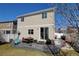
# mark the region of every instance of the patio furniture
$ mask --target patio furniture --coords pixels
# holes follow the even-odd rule
[[[22,42],[27,43],[33,43],[33,38],[31,37],[27,37],[29,38],[22,38]]]

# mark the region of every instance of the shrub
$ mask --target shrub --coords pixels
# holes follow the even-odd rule
[[[51,40],[49,39],[47,39],[46,42],[47,45],[50,45],[51,44]]]

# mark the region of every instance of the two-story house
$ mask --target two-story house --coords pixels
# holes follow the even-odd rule
[[[38,41],[46,41],[48,39],[53,40],[55,35],[54,36],[55,30],[55,8],[49,8],[47,9],[41,10],[30,13],[25,14],[23,15],[17,16],[17,31],[20,32],[20,38],[21,40],[24,36],[24,38],[31,37]]]

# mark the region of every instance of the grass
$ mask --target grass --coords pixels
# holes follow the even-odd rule
[[[3,44],[5,45],[0,45],[0,56],[52,56],[52,54],[48,52],[39,51],[37,50],[30,49],[26,48],[28,49],[15,48],[11,47],[11,45],[9,44]],[[75,50],[61,50],[61,55],[64,56],[79,56],[79,52],[78,54]]]
[[[79,56],[79,52],[78,54],[75,50],[61,50],[62,54],[61,52],[62,56]]]
[[[3,44],[5,45],[0,45],[0,56],[50,56],[52,55],[48,52],[39,51],[37,50],[27,49],[15,48],[11,47],[11,45],[9,44]]]

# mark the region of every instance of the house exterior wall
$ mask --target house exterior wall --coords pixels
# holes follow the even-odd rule
[[[0,23],[0,30],[3,29],[12,29],[13,27],[13,23]]]
[[[21,22],[21,19],[19,17],[18,22],[20,27],[23,26],[29,26],[27,25],[31,26],[29,25],[35,25],[48,24],[54,24],[54,12],[50,11],[48,12],[47,13],[47,18],[46,19],[42,19],[42,14],[41,13],[39,14],[29,16],[25,17],[24,18],[24,22]]]
[[[14,24],[12,23],[14,22],[0,22],[0,39],[4,40],[6,42],[10,42],[11,37],[13,40],[14,37],[13,30],[17,30],[15,29],[13,29]],[[10,31],[9,35],[8,33],[7,35],[6,31]]]
[[[20,38],[21,39],[23,38],[21,37],[26,37],[26,38],[31,36],[32,37],[37,40],[39,41],[44,39],[40,39],[40,27],[48,27],[49,29],[49,39],[54,39],[55,26],[54,13],[55,15],[54,11],[48,11],[47,14],[47,18],[43,19],[42,18],[42,13],[29,16],[24,17],[24,22],[21,22],[21,18],[17,18],[18,22],[17,20],[17,31],[21,33]],[[29,35],[28,33],[28,29],[33,29],[34,30],[34,34],[33,35]]]

